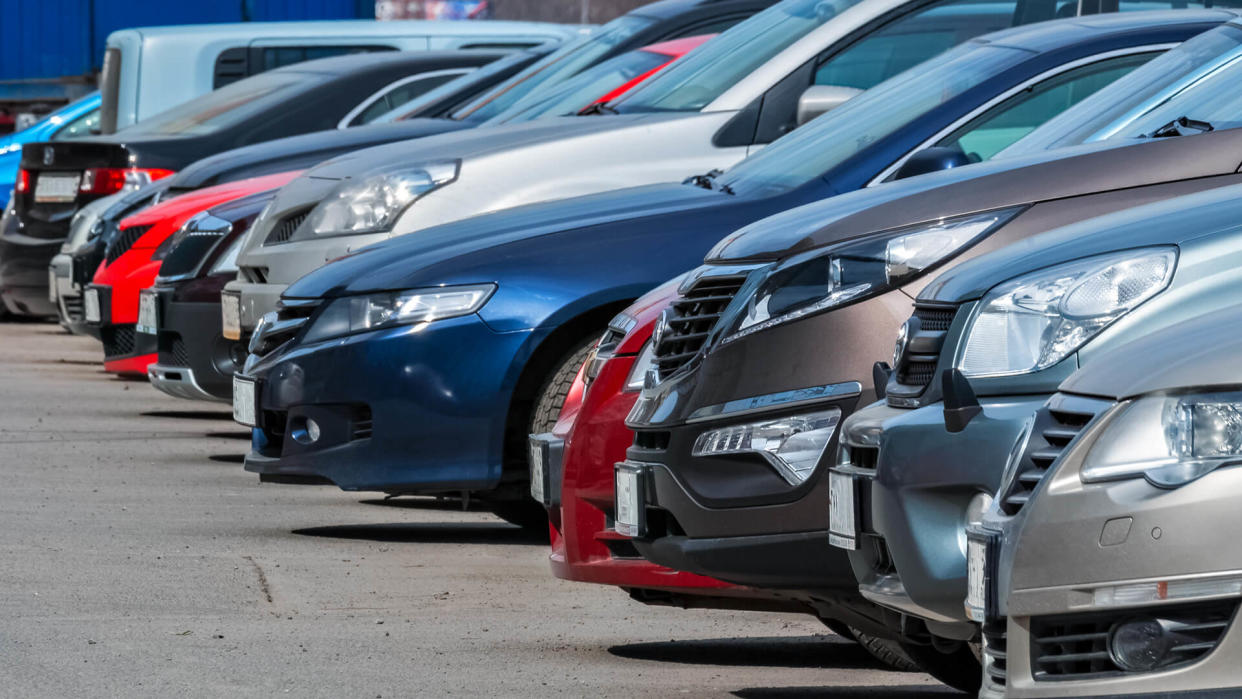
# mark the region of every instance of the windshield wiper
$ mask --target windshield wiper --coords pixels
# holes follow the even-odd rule
[[[706,173],[689,177],[685,182],[709,190],[717,190],[730,195],[735,194],[734,190],[727,184],[719,184],[715,182],[716,178],[724,172],[719,169],[714,169]]]
[[[616,109],[603,102],[598,102],[581,110],[578,114],[580,116],[605,115],[615,115],[619,113]]]
[[[1147,138],[1164,138],[1191,135],[1213,131],[1214,127],[1209,122],[1191,119],[1185,116],[1181,116],[1149,133],[1143,136]]]

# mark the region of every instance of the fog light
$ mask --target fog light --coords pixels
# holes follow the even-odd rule
[[[310,418],[305,418],[300,425],[296,425],[291,431],[291,437],[300,444],[309,445],[317,442],[321,435],[321,429],[317,422]]]
[[[1132,671],[1150,671],[1162,665],[1168,656],[1174,641],[1167,632],[1163,624],[1153,618],[1129,620],[1118,625],[1112,631],[1109,644],[1111,653],[1116,663],[1124,669]]]
[[[697,438],[692,451],[693,456],[713,456],[735,454],[757,454],[765,458],[792,485],[800,485],[812,473],[833,436],[841,414],[839,409],[833,408],[829,410],[754,423],[731,426],[703,433]]]

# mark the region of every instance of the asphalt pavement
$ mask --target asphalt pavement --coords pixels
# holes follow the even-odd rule
[[[427,696],[733,696],[757,698],[908,699],[953,694],[923,674],[887,672],[857,646],[832,635],[811,617],[646,607],[613,588],[558,581],[549,574],[546,544],[482,511],[461,511],[460,504],[417,498],[392,500],[319,486],[264,485],[240,466],[249,434],[230,420],[228,407],[167,398],[142,382],[121,380],[102,373],[100,345],[47,324],[0,324],[0,697],[213,697],[217,696],[376,697]]]

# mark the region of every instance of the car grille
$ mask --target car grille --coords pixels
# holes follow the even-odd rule
[[[1081,398],[1059,394],[1051,399],[1037,412],[1026,447],[1020,457],[1016,474],[1006,486],[1000,497],[1000,508],[1003,513],[1010,516],[1016,515],[1029,500],[1037,486],[1062,452],[1095,416],[1112,404],[1106,401]]]
[[[989,683],[1000,689],[1005,688],[1007,681],[1007,658],[1006,619],[987,621],[982,627],[984,679],[985,683]]]
[[[946,333],[958,311],[956,307],[926,305],[916,305],[911,321],[907,326],[910,330],[903,354],[898,358],[897,377],[899,383],[905,386],[924,388],[933,381],[938,364]],[[917,324],[912,320],[917,318]]]
[[[286,300],[281,301],[275,314],[275,320],[271,322],[264,322],[250,339],[249,349],[251,354],[261,357],[266,356],[295,337],[319,305],[319,300]]]
[[[61,298],[68,320],[75,322],[82,322],[84,318],[83,300],[81,296],[63,295]]]
[[[1154,619],[1163,626],[1170,640],[1170,646],[1164,657],[1151,671],[1161,671],[1195,662],[1215,649],[1224,635],[1239,605],[1236,599],[1145,610],[1127,609],[1098,613],[1031,618],[1031,656],[1033,674],[1036,680],[1056,680],[1081,679],[1094,676],[1137,673],[1118,664],[1110,647],[1111,633],[1119,624],[1136,619]]]
[[[265,244],[278,244],[286,242],[291,238],[299,226],[304,222],[311,212],[313,207],[308,207],[292,214],[288,215],[276,224],[265,240]]]
[[[133,353],[135,349],[135,327],[131,325],[107,326],[101,329],[101,337],[104,347],[104,353],[106,358],[127,356]]]
[[[654,364],[661,380],[665,379],[690,361],[702,348],[710,332],[745,281],[746,274],[725,275],[701,277],[674,302],[666,313],[660,340],[654,347]]]
[[[152,225],[139,225],[121,229],[116,237],[106,247],[105,257],[108,264],[112,264],[135,245],[137,241],[151,229]]]

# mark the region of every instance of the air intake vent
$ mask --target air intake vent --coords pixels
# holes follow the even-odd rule
[[[265,240],[265,244],[278,244],[286,242],[290,240],[296,230],[306,219],[309,215],[313,207],[310,207],[289,215],[288,215],[276,224]]]
[[[985,686],[989,683],[998,689],[1003,690],[1007,682],[1007,658],[1006,621],[1002,619],[984,623],[982,630],[984,676]]]
[[[133,354],[135,350],[135,327],[131,325],[119,325],[115,326],[106,326],[101,329],[101,337],[104,347],[105,358],[111,358],[122,357]]]
[[[897,380],[900,385],[922,389],[931,383],[935,376],[946,332],[954,319],[957,309],[953,307],[922,305],[916,305],[912,320],[907,326],[909,333],[903,354],[898,359]]]
[[[352,439],[356,440],[367,439],[371,437],[373,433],[373,417],[370,408],[362,407],[357,410],[357,413],[353,421],[352,432]]]
[[[148,232],[152,227],[151,225],[141,225],[139,226],[132,226],[120,230],[116,238],[107,245],[105,254],[107,265],[113,263],[132,248],[140,238]]]
[[[319,304],[319,300],[282,300],[276,313],[276,321],[269,323],[265,323],[256,328],[256,335],[251,338],[249,348],[251,353],[260,357],[265,356],[295,337]]]
[[[1037,486],[1062,452],[1087,424],[1099,413],[1112,404],[1105,401],[1086,399],[1058,394],[1049,400],[1036,415],[1029,440],[1019,462],[1017,474],[1002,493],[1000,508],[1006,515],[1015,516],[1029,500]]]
[[[745,282],[746,274],[702,276],[675,301],[667,312],[666,323],[660,341],[654,348],[654,363],[661,379],[667,378],[697,355],[702,348],[709,333]]]
[[[235,47],[224,50],[218,55],[214,65],[213,78],[213,89],[219,88],[242,79],[249,75],[249,51],[247,47]]]

